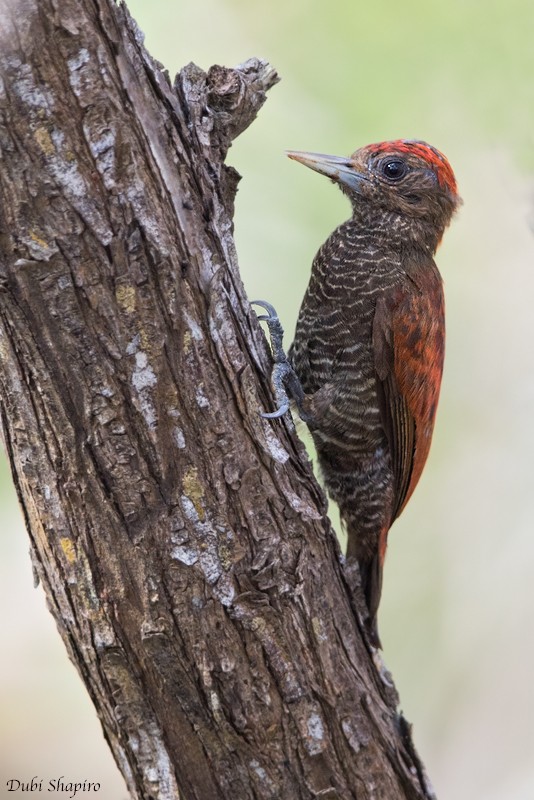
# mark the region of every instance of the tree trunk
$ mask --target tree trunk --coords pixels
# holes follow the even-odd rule
[[[338,546],[325,514],[325,501],[290,421],[263,421],[258,412],[270,405],[268,350],[239,278],[232,235],[232,207],[238,175],[222,163],[232,139],[250,124],[278,76],[267,64],[254,58],[234,70],[214,66],[207,74],[189,64],[173,84],[144,50],[139,32],[124,8],[105,0],[13,0],[3,16],[0,148],[0,387],[3,437],[31,540],[33,562],[63,640],[96,706],[105,734],[133,798],[202,800],[263,798],[432,798],[392,689],[379,676],[364,640],[341,568]]]

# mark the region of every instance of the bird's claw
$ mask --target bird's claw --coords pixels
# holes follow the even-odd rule
[[[257,305],[263,308],[268,312],[267,315],[258,315],[258,318],[260,321],[277,320],[279,319],[277,313],[275,309],[272,305],[265,301],[257,300],[259,301],[251,301],[251,305]]]
[[[284,402],[276,411],[267,413],[268,412],[261,412],[260,416],[265,419],[274,419],[281,418],[289,409],[289,402]]]
[[[290,407],[290,401],[286,385],[289,389],[291,394],[295,398],[300,409],[303,397],[302,387],[291,365],[283,348],[283,329],[275,309],[269,302],[261,301],[252,301],[252,305],[258,305],[267,311],[267,315],[259,315],[258,320],[266,322],[268,327],[274,363],[271,380],[278,408],[274,412],[266,413],[260,413],[262,417],[268,419],[277,419],[286,414]]]
[[[259,305],[267,311],[267,315],[259,315],[258,320],[266,322],[269,330],[272,351],[275,364],[282,363],[288,363],[287,356],[283,348],[283,338],[284,332],[275,308],[267,302],[261,301],[252,301],[252,305]]]

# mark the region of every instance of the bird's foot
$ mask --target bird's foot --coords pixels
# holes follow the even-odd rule
[[[268,314],[258,315],[258,319],[267,323],[274,362],[274,366],[271,375],[271,381],[276,400],[277,408],[274,412],[261,414],[262,418],[273,419],[281,417],[289,410],[291,398],[295,401],[302,417],[304,413],[302,407],[304,399],[304,393],[299,380],[288,359],[283,347],[283,329],[276,311],[272,305],[264,301],[252,301],[252,305],[257,305],[265,309]]]

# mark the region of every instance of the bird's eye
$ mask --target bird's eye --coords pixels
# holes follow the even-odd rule
[[[385,159],[381,165],[381,172],[389,181],[397,181],[403,178],[407,172],[407,164],[401,159]]]

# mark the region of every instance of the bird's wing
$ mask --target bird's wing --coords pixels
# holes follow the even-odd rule
[[[373,327],[373,344],[383,423],[389,443],[395,480],[395,502],[391,522],[401,513],[419,480],[429,452],[438,401],[443,366],[445,325],[442,285],[437,269],[433,268],[418,276],[417,283],[409,282],[401,287],[390,290],[378,300]]]

